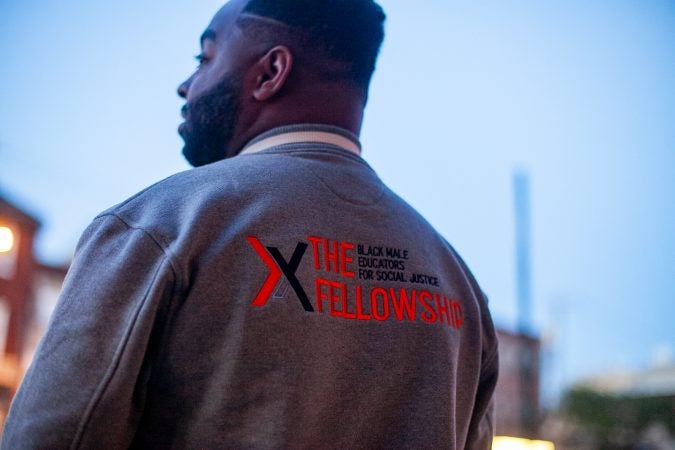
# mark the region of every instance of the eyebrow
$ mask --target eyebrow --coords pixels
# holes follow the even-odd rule
[[[204,41],[207,40],[215,41],[216,37],[216,33],[214,30],[210,29],[206,29],[203,33],[200,38],[200,42],[203,46]]]

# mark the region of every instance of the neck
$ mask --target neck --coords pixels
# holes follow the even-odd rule
[[[249,141],[264,132],[279,127],[297,124],[318,124],[336,126],[347,130],[357,136],[360,134],[363,117],[364,101],[359,95],[351,95],[345,92],[344,87],[338,89],[332,88],[328,83],[313,87],[315,89],[295,90],[296,94],[289,93],[272,102],[258,106],[257,114],[251,117],[240,116],[237,126],[237,138],[232,141],[232,152],[237,155]]]

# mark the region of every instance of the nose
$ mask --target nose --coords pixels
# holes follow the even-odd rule
[[[186,80],[179,85],[177,91],[178,96],[184,99],[188,98],[187,97],[188,91],[192,80],[192,76]]]

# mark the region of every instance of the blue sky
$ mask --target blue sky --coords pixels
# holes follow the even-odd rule
[[[516,320],[513,192],[512,177],[515,169],[524,167],[531,176],[535,324],[548,343],[547,374],[555,385],[605,371],[649,367],[655,353],[666,354],[675,347],[675,100],[675,4],[669,1],[447,1],[409,2],[381,0],[388,15],[388,34],[373,84],[363,131],[364,157],[393,189],[416,207],[463,255],[490,298],[496,323],[510,328]],[[0,190],[43,219],[37,253],[48,262],[68,260],[84,227],[98,213],[152,183],[188,167],[180,155],[182,143],[176,132],[182,102],[175,94],[176,86],[193,71],[199,36],[221,2],[135,1],[100,2],[80,0],[24,2],[0,0]]]

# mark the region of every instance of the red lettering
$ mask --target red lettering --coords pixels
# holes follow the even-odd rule
[[[247,239],[263,262],[268,268],[270,272],[259,292],[253,301],[252,304],[257,307],[262,307],[266,305],[282,274],[282,272],[277,265],[272,257],[259,240],[255,237],[248,237]]]
[[[428,301],[433,299],[432,295],[427,291],[422,291],[418,297],[419,301],[426,310],[421,316],[422,320],[428,323],[432,323],[436,322],[437,318],[436,316],[436,312],[428,302]]]
[[[331,316],[337,317],[341,316],[341,311],[336,309],[335,306],[337,304],[342,300],[337,294],[336,296],[336,291],[341,291],[343,286],[342,284],[334,282],[330,282],[331,287],[330,288],[330,312]]]
[[[343,313],[343,317],[346,319],[352,319],[352,320],[357,318],[357,315],[354,313],[350,313],[348,310],[347,289],[347,285],[343,283],[342,287],[343,293],[342,301],[343,299],[343,307],[342,311]]]
[[[454,314],[455,317],[456,329],[459,329],[463,323],[463,315],[461,305],[459,302],[455,301],[452,302],[452,307]]]
[[[385,321],[390,317],[389,308],[387,292],[385,289],[380,288],[376,288],[371,291],[371,312],[376,320],[381,321]],[[378,301],[378,295],[382,300],[383,310],[383,314],[379,314]]]
[[[326,286],[330,287],[330,282],[317,277],[316,282],[317,302],[317,308],[319,313],[323,313],[323,300],[327,299],[328,295],[323,291],[322,286]]]
[[[337,273],[339,273],[339,263],[338,242],[336,241],[332,242],[333,252],[330,251],[331,241],[327,240],[324,240],[324,245],[325,267],[326,271],[329,272],[333,270]],[[331,269],[331,261],[333,264],[333,269]]]
[[[444,314],[449,327],[452,323],[449,312],[450,312],[450,306],[447,302],[447,298],[443,297],[442,298],[439,294],[435,294],[435,298],[437,306],[438,314],[438,318],[441,323],[444,323]]]
[[[314,262],[314,266],[316,270],[320,270],[319,248],[319,244],[324,240],[322,239],[317,237],[309,236],[308,239],[311,243],[313,248]]]
[[[361,286],[357,286],[356,289],[356,299],[357,319],[360,320],[371,320],[371,316],[367,314],[363,313],[362,296],[362,290]]]
[[[417,291],[413,289],[412,292],[412,301],[408,295],[406,289],[402,288],[399,291],[398,299],[394,290],[396,289],[390,288],[390,294],[395,315],[398,321],[403,321],[404,309],[407,316],[408,320],[413,321],[415,320],[416,301]]]
[[[342,262],[341,269],[342,275],[346,276],[344,277],[354,278],[355,274],[353,271],[348,271],[347,265],[353,262],[353,257],[347,254],[347,251],[353,251],[355,247],[353,244],[347,243],[341,243],[341,258]]]
[[[324,262],[323,270],[327,272],[333,272],[349,278],[355,278],[355,273],[348,265],[352,264],[354,259],[351,253],[355,248],[355,244],[346,243],[313,236],[309,236],[308,239],[312,245],[314,260],[314,267],[317,271],[322,269],[321,262]],[[323,249],[323,255],[321,252]]]

